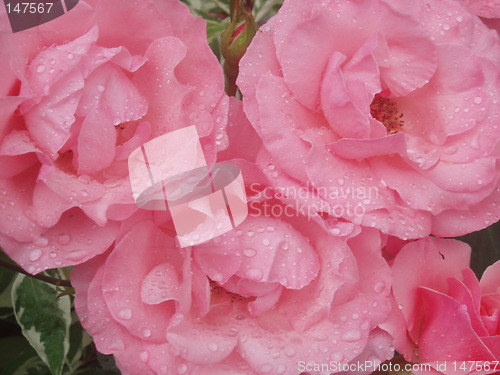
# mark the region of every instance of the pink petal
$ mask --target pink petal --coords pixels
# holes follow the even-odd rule
[[[72,202],[76,205],[79,205],[96,200],[102,197],[104,193],[104,186],[97,181],[89,177],[79,176],[69,173],[55,166],[47,165],[43,165],[41,169],[40,168],[39,180],[45,183],[50,189],[61,197]]]
[[[78,139],[78,147],[75,156],[78,164],[78,174],[94,174],[109,166],[113,161],[115,156],[116,134],[110,109],[106,108],[98,108],[89,113],[83,122]],[[95,134],[99,134],[98,138]]]
[[[352,360],[350,364],[354,364],[353,368],[361,370],[348,371],[350,375],[357,375],[370,374],[375,371],[377,366],[388,359],[390,359],[394,356],[393,340],[392,336],[380,328],[375,328],[370,334],[368,342],[362,353]],[[361,362],[364,366],[358,367]]]
[[[239,239],[239,243],[242,250],[242,262],[239,270],[236,274],[241,277],[260,282],[277,282],[289,289],[301,289],[312,281],[317,275],[319,268],[317,256],[308,239],[296,229],[277,219],[262,217],[257,218],[248,218],[238,228],[243,233]]]
[[[220,332],[221,329],[228,330],[228,328],[223,320],[219,317],[219,325],[211,324],[195,325],[195,322],[185,320],[180,324],[170,329],[167,333],[167,340],[171,343],[180,351],[183,358],[190,362],[202,365],[216,363],[221,361],[231,354],[237,343],[238,339],[236,335],[220,334],[216,334],[216,330]]]
[[[418,287],[423,287],[433,289],[439,292],[447,292],[447,279],[451,277],[460,277],[461,271],[469,266],[470,248],[467,244],[454,240],[430,237],[406,244],[397,255],[392,266],[393,276],[393,293],[397,303],[401,307],[409,330],[412,337],[418,334],[419,330],[418,322],[420,314],[420,309],[418,303]],[[408,273],[409,268],[412,272]]]
[[[339,157],[350,159],[362,159],[379,156],[379,155],[404,154],[406,150],[405,140],[403,134],[396,134],[381,138],[364,140],[356,140],[343,138],[329,146]]]
[[[276,77],[268,73],[260,79],[257,89],[257,95],[259,103],[260,113],[260,124],[257,130],[263,141],[265,146],[273,156],[275,162],[281,166],[288,175],[300,180],[305,180],[303,164],[307,157],[310,148],[308,144],[298,137],[303,133],[300,128],[307,128],[313,123],[315,127],[321,124],[327,125],[325,121],[320,117],[304,109],[297,101],[293,99],[282,78]],[[295,150],[291,155],[287,150],[291,149]]]
[[[146,276],[142,282],[141,293],[141,299],[145,304],[156,305],[169,300],[176,300],[178,297],[178,292],[181,282],[180,276],[172,264],[166,263],[162,263],[153,268]]]
[[[500,189],[496,188],[491,194],[476,205],[465,210],[456,208],[447,210],[433,217],[432,233],[438,236],[459,236],[485,228],[500,219],[500,205],[498,204],[500,196]]]
[[[192,88],[180,82],[176,76],[174,70],[179,63],[185,58],[187,51],[187,47],[179,39],[169,36],[154,41],[148,49],[145,55],[148,60],[143,67],[141,67],[135,75],[133,81],[135,85],[146,99],[149,104],[149,109],[146,115],[143,119],[151,124],[154,137],[164,134],[166,131],[170,131],[190,125],[188,118],[182,109],[183,102]]]
[[[465,310],[469,317],[472,328],[476,333],[480,337],[489,335],[484,326],[479,313],[479,306],[476,306],[473,300],[472,296],[470,292],[467,288],[461,281],[456,278],[448,278],[449,289],[447,294],[452,298],[459,304],[459,308]]]
[[[109,222],[105,227],[99,227],[80,210],[75,208],[64,213],[57,224],[46,230],[38,237],[32,241],[19,244],[11,255],[13,259],[30,273],[37,273],[44,269],[70,266],[81,263],[107,250],[115,239],[119,226],[118,222]]]
[[[470,9],[474,13],[479,16],[483,17],[492,18],[500,18],[500,3],[494,0],[460,0],[464,6]]]
[[[223,284],[232,276],[237,272],[241,265],[241,257],[240,248],[235,240],[237,239],[233,232],[228,232],[230,233],[221,236],[216,239],[195,247],[193,252],[194,260],[203,272],[212,280]]]
[[[269,71],[274,76],[281,77],[281,68],[275,54],[275,47],[272,33],[266,32],[262,29],[273,28],[274,24],[274,18],[271,18],[255,37],[242,58],[239,65],[241,74],[238,75],[237,84],[243,94],[244,110],[248,118],[254,127],[259,130],[260,126],[258,121],[259,117],[259,112],[256,92],[258,83],[262,76]],[[261,63],[257,64],[253,63],[258,59]]]
[[[0,207],[2,210],[0,217],[0,232],[12,238],[13,240],[22,242],[36,239],[42,233],[42,229],[37,223],[35,219],[27,215],[33,191],[34,181],[37,171],[36,167],[33,167],[14,177],[7,180],[0,180]],[[6,247],[5,250],[12,257],[14,250]]]
[[[1,164],[0,175],[1,178],[10,178],[22,172],[35,164],[37,164],[38,160],[35,153],[40,151],[33,143],[29,137],[28,132],[24,130],[14,130],[4,137],[0,147],[0,166]]]
[[[394,347],[396,351],[402,354],[407,361],[412,362],[418,362],[418,354],[417,346],[410,337],[406,325],[405,319],[394,298],[391,298],[392,307],[388,317],[383,323],[378,326],[389,333],[394,339]]]
[[[225,160],[239,158],[254,162],[262,144],[262,141],[248,120],[243,110],[242,102],[233,97],[229,99],[230,106],[228,123],[226,128],[229,141],[229,148],[217,154],[218,160]]]
[[[173,262],[178,270],[183,261],[174,244],[173,239],[160,232],[151,222],[140,222],[117,243],[113,252],[107,260],[104,270],[103,283],[106,287],[103,292],[108,308],[113,318],[128,329],[135,336],[142,337],[144,330],[148,329],[152,332],[149,339],[157,343],[164,340],[163,332],[167,329],[170,318],[175,311],[174,305],[170,302],[159,305],[146,305],[141,298],[142,283],[137,281],[142,281],[157,265],[167,262]],[[134,262],[129,261],[136,256],[139,248],[143,255]],[[120,276],[127,270],[127,278]]]
[[[278,285],[273,291],[263,296],[258,297],[253,301],[248,303],[248,310],[251,316],[258,316],[269,310],[273,308],[278,301],[281,295],[283,289],[281,285]]]
[[[92,110],[102,107],[106,108],[111,114],[113,125],[118,125],[119,123],[137,120],[144,116],[147,110],[148,105],[146,99],[142,96],[126,74],[120,69],[109,63],[95,69],[86,81],[76,112],[78,116],[87,116]]]
[[[495,358],[474,331],[471,326],[469,318],[467,313],[459,308],[459,304],[451,298],[434,290],[426,288],[419,288],[419,292],[423,299],[425,316],[419,343],[420,361],[425,362],[443,360],[441,359],[464,361],[470,360],[479,361],[491,361]],[[435,344],[439,341],[439,345]]]
[[[500,261],[497,261],[492,265],[487,268],[484,272],[479,283],[480,285],[482,294],[495,293],[499,294],[500,282]]]

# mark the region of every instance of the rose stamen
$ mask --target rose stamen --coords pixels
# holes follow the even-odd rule
[[[381,122],[386,128],[388,134],[393,134],[397,133],[404,125],[403,114],[398,111],[396,103],[391,100],[387,98],[382,97],[376,94],[374,99],[370,106],[370,111],[373,118]]]
[[[236,301],[242,302],[255,300],[255,297],[244,297],[238,294],[228,291],[223,287],[218,284],[214,281],[213,280],[209,280],[211,292],[211,295],[213,299],[219,300],[222,298],[228,298],[233,302],[238,302]]]

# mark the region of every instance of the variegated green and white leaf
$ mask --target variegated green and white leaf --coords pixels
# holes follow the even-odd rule
[[[69,327],[71,322],[70,305],[70,298],[66,296],[57,299],[56,287],[46,283],[20,274],[16,278],[12,287],[12,299],[15,315],[24,335],[50,370],[53,375],[61,375],[65,359],[69,349]]]

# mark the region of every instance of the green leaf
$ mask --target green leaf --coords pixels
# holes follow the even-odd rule
[[[50,369],[52,375],[61,375],[66,355],[69,349],[69,327],[71,322],[70,307],[70,300],[68,296],[56,299],[56,287],[46,283],[20,274],[16,278],[12,287],[12,298],[15,315],[24,335],[43,361]]]
[[[14,271],[6,268],[0,267],[0,308],[12,308],[11,298],[11,294],[10,292],[12,283],[17,273]],[[3,253],[0,252],[0,258],[8,260],[7,256]]]
[[[207,20],[207,38],[209,42],[209,43],[223,31],[224,31],[227,26],[227,23],[223,23],[209,20]]]
[[[15,336],[13,337],[8,337],[0,340],[0,373],[3,375],[50,375],[50,371],[24,337],[20,336]]]

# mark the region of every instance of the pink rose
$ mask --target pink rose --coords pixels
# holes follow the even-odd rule
[[[483,228],[500,218],[498,158],[499,69],[500,55],[499,37],[455,1],[447,0],[404,1],[392,0],[341,1],[286,0],[278,14],[260,29],[240,64],[239,86],[243,94],[245,112],[265,144],[258,159],[262,167],[274,169],[269,181],[277,189],[288,188],[288,199],[302,199],[301,204],[307,204],[306,199],[292,197],[294,191],[307,189],[317,214],[333,226],[346,220],[379,229],[385,233],[408,239],[425,237],[431,233],[442,236],[456,236]]]
[[[333,236],[317,224],[302,217],[279,218],[250,215],[237,229],[202,245],[185,248],[177,248],[172,229],[165,214],[154,214],[144,211],[125,221],[119,240],[109,252],[73,268],[71,280],[76,292],[75,307],[84,328],[93,338],[97,348],[102,353],[115,355],[118,367],[125,374],[197,374],[201,375],[270,374],[330,374],[327,370],[320,371],[310,366],[332,362],[344,364],[368,361],[379,363],[393,356],[392,337],[376,326],[385,320],[390,307],[390,269],[381,255],[381,236],[377,230],[368,228],[351,239]]]
[[[108,0],[81,2],[71,12],[39,27],[14,34],[10,31],[3,5],[0,12],[0,61],[3,68],[0,86],[0,244],[13,259],[32,274],[44,269],[77,264],[105,251],[115,241],[121,222],[137,210],[131,191],[127,161],[129,154],[145,142],[166,132],[190,125],[196,125],[208,161],[214,161],[216,151],[226,146],[225,129],[228,105],[221,68],[206,42],[205,22],[191,15],[187,7],[176,0],[140,1]]]
[[[500,260],[486,269],[479,283],[469,266],[470,248],[467,244],[454,240],[429,237],[406,245],[396,256],[392,265],[395,306],[390,319],[382,325],[386,329],[395,337],[395,347],[408,361],[426,363],[448,361],[447,370],[433,363],[435,370],[449,374],[467,374],[475,371],[479,374],[495,373],[493,364],[488,368],[485,363],[500,360]],[[460,368],[460,361],[476,361],[479,367],[471,369],[467,365],[466,369]],[[457,367],[453,368],[453,361],[458,361]]]

